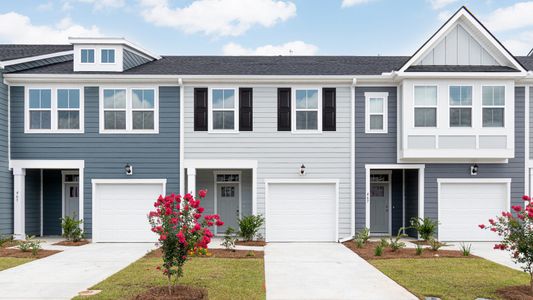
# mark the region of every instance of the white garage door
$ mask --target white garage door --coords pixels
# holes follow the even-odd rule
[[[480,224],[487,224],[489,219],[501,215],[501,211],[509,211],[508,203],[510,195],[509,187],[507,182],[489,182],[485,183],[481,182],[440,182],[439,209],[439,239],[445,241],[494,241],[499,239],[495,233],[486,230],[482,230],[477,226]]]
[[[152,242],[156,241],[156,236],[151,230],[147,217],[149,211],[154,210],[153,204],[158,197],[165,194],[165,180],[148,180],[144,181],[134,180],[118,180],[107,182],[104,180],[93,180],[93,240],[96,242]]]
[[[329,242],[337,240],[336,233],[336,208],[337,196],[335,183],[268,183],[268,193],[266,201],[266,239],[270,242]]]

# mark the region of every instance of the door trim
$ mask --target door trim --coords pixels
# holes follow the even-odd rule
[[[375,183],[382,183],[387,184],[388,192],[388,233],[377,233],[372,235],[379,236],[391,236],[392,234],[392,170],[375,170],[370,172],[371,175],[388,175],[388,181],[380,182],[370,182],[370,184]],[[369,205],[369,210],[371,206],[372,205]],[[369,221],[370,223],[370,218]]]
[[[213,172],[214,188],[215,192],[214,193],[214,213],[218,215],[218,201],[217,197],[218,193],[218,188],[219,184],[223,184],[227,183],[236,184],[238,185],[238,193],[239,219],[242,218],[242,190],[241,186],[242,176],[242,171],[221,170],[217,170]],[[217,182],[217,175],[239,175],[239,181],[223,182]],[[219,235],[217,225],[214,228],[214,235]]]
[[[62,170],[61,173],[61,178],[62,198],[62,218],[65,218],[66,214],[65,215],[66,203],[66,199],[65,190],[66,184],[70,184],[74,182],[69,182],[67,183],[65,179],[66,175],[78,175],[79,177],[79,172],[75,170]],[[81,195],[82,190],[80,186],[80,182],[78,178],[78,190]],[[82,215],[77,215],[79,219],[83,219]],[[78,214],[79,214],[80,209],[78,207]]]

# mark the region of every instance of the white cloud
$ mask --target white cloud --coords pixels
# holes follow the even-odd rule
[[[93,5],[95,10],[100,10],[108,8],[119,8],[125,6],[126,2],[126,0],[78,0],[79,2],[88,3]]]
[[[40,11],[49,11],[53,9],[54,5],[52,1],[48,1],[50,2],[43,3],[38,5],[37,8]]]
[[[445,7],[453,3],[459,1],[457,0],[428,0],[430,3],[433,9],[437,10]]]
[[[367,3],[374,0],[342,0],[342,2],[341,6],[344,7],[348,7],[363,4]]]
[[[318,47],[314,45],[306,43],[302,41],[292,41],[281,45],[267,45],[258,47],[254,49],[250,48],[246,48],[240,45],[235,43],[231,43],[227,44],[223,47],[223,54],[236,56],[241,55],[257,55],[261,56],[294,55],[314,55],[318,52]]]
[[[502,42],[510,52],[517,56],[526,55],[533,47],[533,31],[529,31],[519,34],[517,37],[508,39],[503,41]]]
[[[61,20],[53,26],[39,25],[32,24],[29,17],[13,12],[2,14],[0,14],[0,38],[1,42],[12,43],[44,43],[51,44],[68,43],[67,38],[70,36],[74,36],[78,37],[83,36],[101,36],[100,30],[96,26],[86,27],[73,23],[71,19],[65,18]]]
[[[181,8],[170,8],[168,0],[140,0],[141,5],[144,9],[142,15],[146,21],[158,26],[169,27],[181,30],[187,33],[203,33],[207,35],[236,36],[243,34],[252,27],[258,25],[266,27],[270,27],[280,22],[286,21],[296,15],[296,6],[293,2],[277,0],[197,0],[193,2],[188,6]]]
[[[503,7],[496,10],[484,18],[485,24],[490,30],[497,31],[503,31],[517,29],[533,25],[533,0],[528,2],[519,2],[507,7]]]

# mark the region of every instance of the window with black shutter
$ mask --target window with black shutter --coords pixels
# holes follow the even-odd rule
[[[323,88],[322,99],[323,102],[322,107],[322,115],[323,119],[322,121],[323,131],[336,131],[336,88]]]
[[[195,88],[194,91],[194,131],[208,131],[208,88]]]
[[[253,88],[240,88],[239,91],[239,131],[253,131]]]
[[[278,131],[291,131],[291,88],[278,88]]]

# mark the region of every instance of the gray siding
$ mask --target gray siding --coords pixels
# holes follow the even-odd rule
[[[41,223],[40,216],[41,208],[40,210],[41,198],[41,170],[37,169],[26,169],[25,184],[25,230],[27,235],[40,235],[40,225]]]
[[[290,132],[277,132],[277,86],[253,86],[253,132],[240,132],[236,134],[214,134],[206,132],[194,132],[193,127],[193,87],[185,88],[184,116],[185,120],[185,159],[212,159],[257,160],[258,164],[257,175],[257,213],[265,215],[265,179],[303,179],[298,174],[299,166],[304,163],[308,172],[304,179],[339,179],[339,237],[348,237],[351,233],[351,203],[350,180],[351,176],[350,157],[351,96],[349,87],[337,87],[337,130],[333,132],[324,132],[320,134],[294,134]]]
[[[127,70],[134,67],[138,66],[151,61],[150,59],[145,58],[125,49],[123,51],[123,70]]]
[[[44,59],[27,62],[8,66],[4,69],[8,72],[13,72],[30,69],[34,68],[48,65],[58,63],[69,61],[73,60],[73,55],[63,55],[65,56],[61,56]]]
[[[13,175],[9,169],[8,138],[8,87],[3,82],[3,73],[0,69],[0,235],[5,234],[13,234],[13,198],[12,194],[13,188]]]
[[[397,87],[355,87],[355,174],[355,208],[356,216],[355,218],[356,230],[360,230],[365,227],[365,210],[366,188],[365,184],[366,180],[365,169],[365,164],[396,164],[397,150]],[[365,92],[388,92],[388,133],[384,134],[365,134]]]
[[[60,170],[43,170],[43,235],[61,235],[61,223],[60,219],[62,216],[62,175]]]
[[[12,159],[47,159],[56,160],[61,159],[85,161],[84,178],[84,217],[85,229],[89,238],[91,233],[92,219],[92,179],[167,179],[167,192],[179,192],[179,125],[180,119],[179,106],[179,87],[175,86],[159,87],[159,134],[99,134],[99,87],[84,87],[85,119],[85,134],[24,134],[23,108],[24,98],[24,87],[11,87],[12,146],[11,151]],[[134,168],[134,175],[126,176],[123,169],[126,163],[130,163]]]

